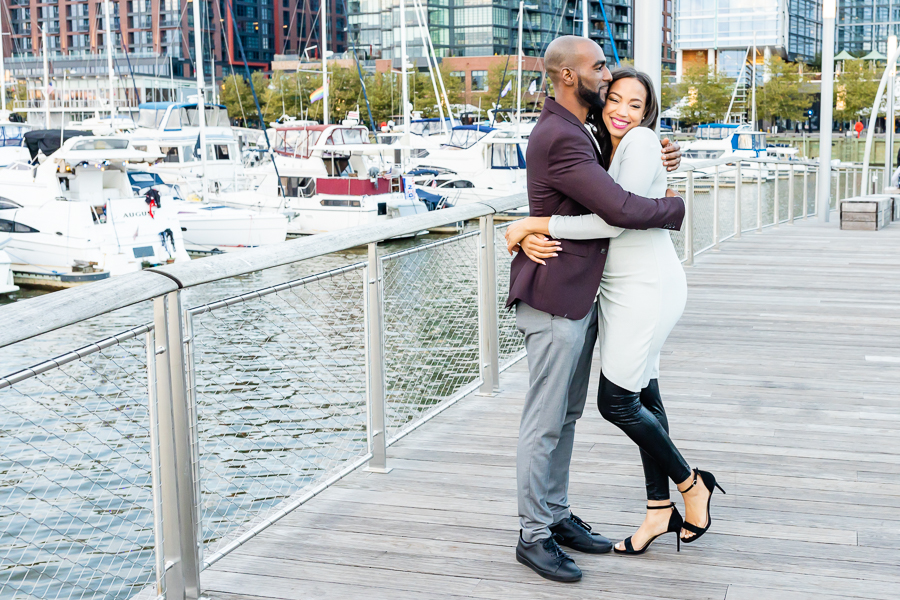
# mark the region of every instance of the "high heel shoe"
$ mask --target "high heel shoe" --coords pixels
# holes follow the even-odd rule
[[[685,543],[691,543],[695,541],[708,531],[711,525],[711,516],[710,509],[711,499],[715,488],[717,488],[724,494],[727,492],[718,484],[714,475],[708,472],[697,469],[694,469],[694,478],[691,485],[680,493],[684,494],[691,490],[697,483],[698,476],[710,493],[707,504],[707,525],[703,528],[686,521],[682,524],[684,529],[694,534],[692,537],[685,539],[679,535],[679,539]]]
[[[631,555],[639,555],[644,553],[650,545],[653,542],[659,537],[667,533],[674,533],[678,534],[684,525],[684,521],[675,504],[671,503],[670,505],[658,506],[648,506],[647,508],[651,510],[658,509],[672,509],[667,529],[666,531],[655,536],[648,540],[640,550],[635,550],[632,544],[632,535],[624,540],[625,550],[614,547],[614,551],[618,554]],[[679,536],[676,537],[677,551],[680,551],[680,545],[681,541]]]

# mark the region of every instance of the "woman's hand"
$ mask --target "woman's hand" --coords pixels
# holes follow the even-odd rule
[[[549,234],[549,217],[526,217],[526,218],[510,223],[506,230],[505,236],[507,243],[507,249],[510,254],[518,250],[520,242],[527,236],[534,233]]]
[[[543,259],[557,256],[557,252],[561,250],[560,241],[551,239],[541,234],[534,234],[530,234],[520,241],[519,246],[529,259],[541,265],[547,265]]]

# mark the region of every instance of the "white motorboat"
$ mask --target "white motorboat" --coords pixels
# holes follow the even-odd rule
[[[219,204],[187,200],[186,195],[178,184],[165,184],[159,174],[146,171],[128,170],[128,176],[135,196],[144,197],[151,188],[160,194],[167,207],[170,202],[177,215],[187,251],[194,253],[212,253],[267,245],[286,241],[288,218],[280,213],[234,208]]]
[[[0,215],[11,238],[5,248],[12,260],[14,274],[17,282],[50,287],[64,287],[139,270],[144,267],[189,260],[173,203],[153,207],[143,198],[134,195],[125,167],[126,162],[153,160],[153,156],[135,149],[127,138],[86,136],[69,139],[38,166],[18,162],[0,171]]]
[[[200,139],[198,103],[152,102],[139,105],[138,128],[129,135],[136,149],[152,152],[159,151],[163,156],[144,169],[160,174],[165,183],[178,183],[185,192],[191,191],[201,197],[206,197],[207,193],[222,190],[234,191],[248,184],[243,177],[243,166],[240,151],[223,105],[204,105],[206,148],[205,166],[199,151]]]
[[[340,125],[286,125],[276,127],[272,136],[276,160],[245,172],[256,182],[252,190],[232,192],[225,191],[217,194],[216,201],[229,206],[279,212],[289,216],[288,230],[289,234],[313,234],[339,230],[398,217],[428,212],[427,206],[413,194],[404,193],[402,179],[383,158],[384,149],[379,145],[369,143],[367,130],[363,127]]]
[[[765,132],[755,131],[747,124],[710,123],[697,126],[696,140],[683,144],[682,149],[682,164],[689,165],[715,159],[723,159],[736,160],[746,158],[764,158],[768,156]],[[753,162],[742,162],[742,179],[754,180],[761,174],[764,180],[769,177],[769,170],[765,164]],[[733,172],[720,167],[720,178],[724,180],[734,179]],[[715,167],[701,167],[694,172],[712,176]]]
[[[0,235],[6,235],[5,239],[0,239],[0,294],[9,294],[18,291],[19,287],[14,282],[14,278],[11,266],[11,260],[8,254],[3,251],[3,247],[11,240],[9,233],[14,227],[11,222],[0,219]]]
[[[464,125],[453,128],[449,142],[423,157],[411,160],[410,174],[414,176],[417,185],[429,192],[444,195],[449,203],[454,206],[527,192],[526,166],[524,153],[522,149],[523,140],[506,131],[482,125]],[[527,211],[527,205],[513,212]]]

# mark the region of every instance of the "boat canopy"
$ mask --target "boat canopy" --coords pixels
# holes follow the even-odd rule
[[[321,137],[326,135],[324,145],[344,146],[369,144],[368,131],[365,127],[355,127],[315,125],[313,126],[285,127],[276,127],[275,132],[274,148],[277,153],[287,156],[307,158],[312,154],[313,147],[319,143]]]
[[[32,130],[32,126],[20,123],[5,123],[0,126],[0,146],[21,146],[24,138],[24,134]]]
[[[60,149],[64,142],[74,137],[87,136],[93,136],[92,132],[78,130],[42,129],[26,132],[24,135],[24,142],[29,151],[32,161],[36,160],[39,152],[42,152],[46,157]]]
[[[726,139],[736,132],[741,125],[735,124],[710,123],[698,125],[696,133],[696,139],[701,140],[715,140]]]
[[[442,130],[441,118],[428,118],[426,119],[420,119],[411,121],[410,128],[410,133],[422,136],[429,136],[435,134],[439,134]],[[448,130],[451,126],[451,122],[449,118],[444,118],[444,125]]]
[[[482,125],[463,125],[453,128],[449,141],[445,146],[457,147],[463,149],[467,149],[473,146],[486,135],[496,129]]]
[[[62,159],[70,163],[78,163],[84,161],[113,161],[118,162],[123,161],[142,162],[151,161],[161,157],[160,153],[149,152],[136,149],[128,138],[102,137],[89,137],[81,139],[66,141],[61,150],[54,155],[54,159]]]
[[[754,151],[758,154],[762,151],[766,150],[767,146],[765,133],[761,132],[740,131],[731,140],[733,150],[750,150]]]
[[[139,104],[138,127],[168,130],[176,130],[186,127],[199,127],[198,103],[153,102]],[[230,126],[226,106],[217,104],[204,104],[205,125],[226,127]]]

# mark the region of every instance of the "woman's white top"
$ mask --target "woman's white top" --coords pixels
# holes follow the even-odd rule
[[[626,230],[608,225],[600,216],[589,214],[578,216],[552,216],[549,226],[551,236],[558,239],[578,239],[611,238],[608,256],[598,294],[600,313],[600,355],[602,372],[613,383],[632,392],[640,391],[658,376],[660,351],[667,337],[683,312],[687,295],[685,275],[668,231],[662,229],[640,230]],[[636,127],[624,136],[613,156],[608,172],[613,179],[627,191],[650,198],[664,197],[666,189],[666,173],[660,158],[660,142],[655,133],[648,128]]]

